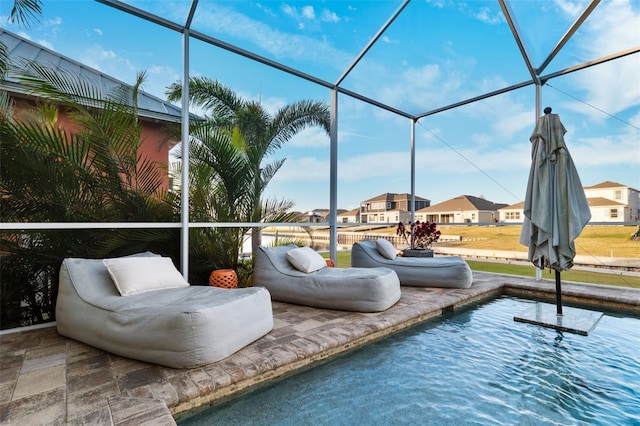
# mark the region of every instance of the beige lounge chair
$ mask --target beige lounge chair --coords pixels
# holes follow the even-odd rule
[[[60,282],[56,310],[57,329],[60,334],[118,355],[175,368],[190,368],[220,360],[230,355],[269,332],[273,326],[271,299],[267,290],[259,287],[230,290],[205,286],[186,286],[160,289],[123,296],[115,284],[103,260],[70,258],[64,260],[60,272]],[[156,256],[151,253],[143,253],[142,257]]]
[[[274,247],[259,247],[255,257],[253,280],[253,285],[265,287],[270,293],[273,300],[290,303],[315,307],[350,311],[369,312],[384,311],[396,303],[401,295],[397,274],[389,268],[346,268],[324,267],[312,272],[302,272],[292,265],[287,256],[287,252],[296,249],[295,245]]]
[[[351,266],[370,268],[384,267],[392,269],[396,272],[402,286],[458,288],[469,288],[472,284],[472,272],[467,263],[460,256],[433,257],[429,258],[397,257],[393,259],[383,256],[377,247],[376,242],[367,239],[353,244],[351,254]]]

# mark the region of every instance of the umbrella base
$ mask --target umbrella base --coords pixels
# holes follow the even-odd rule
[[[523,322],[557,330],[583,335],[588,335],[595,327],[604,313],[569,307],[564,307],[562,315],[557,314],[557,309],[556,305],[541,303],[536,303],[536,305],[526,310],[519,315],[514,317],[515,322]]]

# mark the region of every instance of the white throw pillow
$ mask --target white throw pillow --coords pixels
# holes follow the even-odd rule
[[[122,296],[128,296],[153,290],[184,287],[188,287],[189,284],[175,267],[170,257],[126,257],[124,258],[104,259],[103,262],[113,280],[116,287]]]
[[[287,257],[290,263],[299,271],[307,273],[313,272],[321,269],[327,266],[326,260],[318,253],[309,247],[301,247],[287,251]]]
[[[384,257],[388,259],[393,260],[397,257],[397,252],[395,248],[391,242],[383,238],[378,238],[376,241],[376,247],[378,252]]]

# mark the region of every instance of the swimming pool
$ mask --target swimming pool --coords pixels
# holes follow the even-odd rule
[[[364,424],[524,424],[546,425],[571,424],[626,425],[640,424],[640,319],[606,313],[589,336],[562,333],[529,324],[517,323],[512,319],[535,302],[502,296],[493,301],[422,324],[349,353],[181,421],[179,425],[268,425],[326,424],[339,425]]]

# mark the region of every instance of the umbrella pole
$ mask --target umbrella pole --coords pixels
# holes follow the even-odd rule
[[[555,271],[556,295],[557,315],[563,315],[562,308],[561,285],[561,278],[560,271],[556,270]]]

